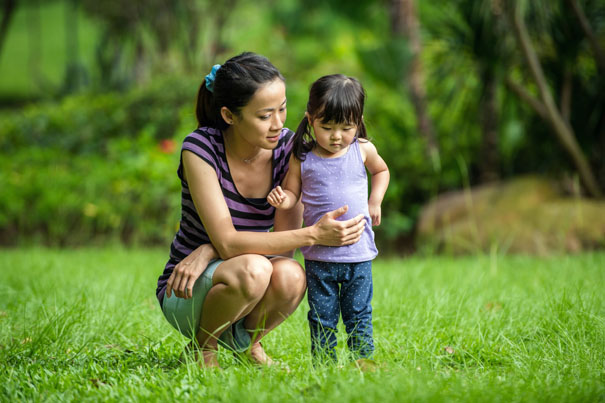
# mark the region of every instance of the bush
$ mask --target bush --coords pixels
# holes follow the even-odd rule
[[[198,80],[180,77],[157,80],[149,87],[134,89],[127,93],[81,94],[65,98],[58,103],[34,104],[20,111],[0,115],[0,167],[5,174],[0,178],[0,245],[37,242],[54,245],[79,245],[93,242],[102,243],[114,239],[128,243],[167,244],[174,234],[178,222],[180,185],[176,173],[181,139],[195,127],[193,105],[197,90]],[[414,113],[403,98],[384,87],[368,80],[367,88],[370,95],[366,113],[369,133],[391,170],[391,182],[383,204],[384,224],[376,228],[379,246],[386,251],[386,245],[408,241],[422,203],[437,193],[441,186],[452,187],[459,185],[459,168],[455,160],[444,159],[437,169],[426,157],[424,145],[414,129]],[[301,106],[293,105],[296,100],[306,100],[308,87],[292,85],[288,91],[291,110],[288,125],[295,128]]]
[[[197,89],[184,80],[167,80],[145,89],[138,89],[126,94],[79,95],[67,98],[58,104],[33,105],[19,113],[0,116],[0,145],[2,149],[0,185],[0,242],[5,245],[36,242],[54,245],[78,245],[119,239],[128,243],[167,243],[173,235],[178,222],[180,184],[175,173],[178,165],[180,139],[194,127],[192,116],[187,110]]]

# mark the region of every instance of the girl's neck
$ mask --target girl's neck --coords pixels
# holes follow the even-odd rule
[[[346,154],[349,150],[350,144],[348,146],[341,150],[335,153],[328,152],[316,143],[312,151],[313,152],[318,156],[321,158],[326,159],[337,158],[341,156]]]

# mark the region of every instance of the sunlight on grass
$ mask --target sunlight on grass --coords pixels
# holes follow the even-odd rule
[[[402,400],[597,401],[604,396],[605,329],[604,282],[605,253],[544,258],[484,256],[458,258],[438,257],[380,260],[374,265],[374,328],[376,343],[375,366],[365,373],[348,361],[344,329],[339,330],[339,364],[314,367],[310,359],[306,301],[285,323],[265,338],[266,351],[289,366],[290,372],[277,368],[259,369],[238,361],[224,349],[218,356],[224,371],[202,371],[190,360],[183,365],[180,360],[186,340],[177,334],[163,318],[155,297],[155,283],[166,257],[166,250],[114,249],[62,251],[42,249],[1,251],[0,320],[0,396],[5,400],[168,400],[183,399],[241,401],[387,401]]]

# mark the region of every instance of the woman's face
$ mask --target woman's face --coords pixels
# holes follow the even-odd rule
[[[286,97],[285,84],[281,79],[276,79],[258,89],[246,106],[241,109],[239,116],[233,115],[233,122],[231,127],[237,136],[255,147],[260,147],[266,149],[273,149],[277,146],[280,132],[284,126],[286,118]]]

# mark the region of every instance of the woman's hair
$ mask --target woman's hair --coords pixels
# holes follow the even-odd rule
[[[363,113],[365,98],[365,90],[357,79],[340,74],[322,76],[312,84],[307,105],[307,112],[313,121],[317,119],[325,123],[344,124],[355,124],[357,128],[356,137],[366,139],[367,135],[366,129],[363,119]],[[305,116],[297,128],[293,142],[293,153],[300,160],[304,160],[307,152],[311,151],[315,144],[315,140],[311,135],[309,119]]]
[[[241,108],[245,106],[260,87],[277,79],[286,81],[279,71],[266,57],[250,52],[245,52],[228,60],[217,70],[213,85],[212,92],[208,89],[203,80],[198,91],[196,109],[196,116],[198,123],[198,127],[211,127],[221,130],[227,129],[228,125],[221,116],[221,108],[225,105],[234,115],[239,115]]]

